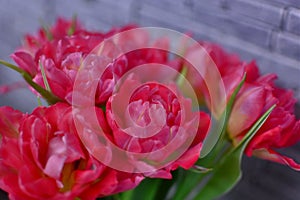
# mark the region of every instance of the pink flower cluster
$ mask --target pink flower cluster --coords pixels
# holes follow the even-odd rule
[[[98,83],[95,95],[95,111],[101,128],[108,139],[122,150],[135,153],[146,153],[160,150],[178,135],[195,131],[195,135],[184,153],[159,169],[149,172],[129,173],[107,166],[95,158],[82,142],[74,122],[72,102],[75,81],[83,61],[101,42],[114,35],[137,27],[131,25],[114,29],[106,33],[86,31],[77,21],[58,20],[49,30],[41,29],[36,36],[26,35],[23,46],[11,56],[18,66],[29,74],[34,82],[48,90],[61,101],[48,107],[38,107],[30,114],[24,114],[9,107],[0,107],[0,188],[8,192],[11,199],[87,199],[87,200],[110,195],[134,188],[146,177],[172,179],[171,172],[179,168],[189,169],[195,164],[199,157],[203,141],[211,125],[210,115],[201,111],[192,112],[191,100],[183,96],[172,83],[164,85],[154,82],[144,84],[140,87],[139,78],[129,75],[117,93],[113,93],[119,79],[131,69],[141,64],[154,63],[167,65],[179,72],[187,65],[184,60],[171,58],[160,47],[169,48],[169,40],[164,38],[154,42],[157,49],[146,48],[138,51],[132,51],[123,55],[103,66],[105,70]],[[234,146],[238,144],[252,126],[272,105],[276,104],[275,109],[248,146],[245,153],[289,165],[299,171],[300,167],[293,159],[277,154],[276,149],[293,145],[300,139],[300,123],[294,115],[295,100],[291,91],[279,88],[273,83],[277,75],[270,74],[261,76],[255,62],[246,63],[239,60],[236,56],[228,54],[216,45],[204,42],[200,42],[215,63],[223,81],[227,97],[230,97],[246,72],[246,80],[236,98],[227,127],[227,133]],[[197,92],[199,102],[209,102],[209,95],[203,79],[188,69],[186,77]],[[126,35],[120,38],[119,45],[122,50],[136,46],[149,44],[150,40],[147,34],[141,31],[136,36]],[[126,103],[121,123],[113,108],[114,104],[121,107],[128,88],[136,88]],[[160,162],[170,159],[174,152],[169,152],[164,155],[157,156],[154,160]],[[185,57],[193,56],[194,48],[184,51]],[[168,76],[163,72],[150,70],[145,73],[157,73],[157,76]],[[180,148],[179,144],[171,149]],[[146,137],[134,137],[139,134]]]
[[[231,113],[227,128],[227,132],[234,145],[238,144],[253,125],[271,106],[276,105],[274,109],[267,120],[259,130],[248,146],[245,152],[248,156],[254,155],[261,158],[288,165],[295,170],[300,170],[300,165],[290,158],[280,154],[276,150],[280,148],[292,146],[300,140],[300,120],[297,120],[294,114],[295,103],[297,102],[292,91],[277,87],[274,82],[277,78],[276,74],[272,74],[260,75],[258,67],[254,61],[247,63],[240,60],[236,55],[232,55],[227,53],[217,45],[206,42],[199,42],[207,51],[217,67],[222,78],[228,99],[231,96],[235,89],[242,80],[244,75],[246,74],[245,82],[238,94]],[[193,74],[188,74],[194,81],[193,83],[196,87],[201,88],[199,98],[203,101],[209,101],[206,87],[202,78],[198,77],[195,79]],[[186,56],[192,56],[195,49],[191,49]]]
[[[48,31],[41,29],[36,37],[29,35],[25,37],[24,45],[11,56],[19,67],[27,72],[32,78],[34,82],[46,88],[43,70],[52,93],[62,101],[47,108],[39,107],[30,114],[25,114],[8,107],[2,107],[0,111],[1,118],[0,123],[2,139],[0,148],[1,156],[0,172],[1,176],[0,187],[9,193],[10,199],[76,199],[92,199],[117,193],[134,188],[146,177],[172,178],[171,172],[179,167],[187,169],[193,166],[199,157],[202,141],[211,121],[209,115],[203,112],[189,114],[191,119],[195,116],[202,118],[196,136],[192,141],[186,152],[173,162],[169,163],[164,167],[147,173],[128,173],[106,166],[93,157],[85,147],[79,137],[74,122],[72,114],[72,95],[74,82],[82,61],[101,41],[117,33],[134,28],[134,26],[128,26],[118,29],[114,29],[106,33],[90,32],[82,28],[77,22],[58,19],[57,23]],[[161,132],[149,139],[133,139],[123,132],[116,122],[110,103],[120,97],[112,94],[116,81],[129,69],[144,63],[168,63],[168,57],[166,52],[154,49],[144,49],[140,51],[131,52],[109,63],[99,83],[96,93],[95,101],[96,105],[106,107],[104,112],[100,107],[95,107],[100,124],[106,135],[113,143],[124,150],[143,153],[158,150],[171,141],[178,132],[180,121],[191,109],[190,101],[179,94],[175,94],[167,88],[162,87],[155,82],[140,89],[134,93],[134,97],[128,105],[131,117],[136,120],[138,124],[146,126],[151,122],[155,121],[160,123]],[[125,37],[122,44],[125,49],[127,45],[135,45],[148,42],[147,35],[142,32],[134,38]],[[168,46],[168,40],[162,39],[157,45]],[[178,97],[186,103],[179,105]],[[161,114],[165,115],[164,120],[159,122]],[[162,161],[168,156],[162,157],[156,160]],[[187,113],[183,113],[184,106]],[[174,152],[178,146],[174,146]]]
[[[72,118],[72,109],[68,104],[58,103],[48,108],[40,107],[34,110],[32,114],[24,114],[9,107],[1,107],[0,112],[1,119],[0,122],[2,138],[0,152],[1,159],[0,164],[0,184],[1,188],[9,193],[10,199],[20,199],[24,200],[41,199],[93,199],[128,190],[139,184],[143,177],[138,174],[130,174],[114,170],[104,165],[90,155],[85,148],[76,134],[76,130]]]

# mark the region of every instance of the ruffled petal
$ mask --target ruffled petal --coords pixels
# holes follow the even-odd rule
[[[21,122],[24,115],[22,112],[13,109],[13,108],[5,106],[6,107],[0,107],[0,133],[2,137],[6,137],[15,138],[19,136],[19,130],[20,122]]]
[[[297,171],[300,171],[300,164],[298,163],[293,159],[286,156],[282,155],[275,151],[270,149],[258,149],[254,151],[253,150],[253,154],[258,157],[263,159],[275,162],[286,165],[293,169]]]

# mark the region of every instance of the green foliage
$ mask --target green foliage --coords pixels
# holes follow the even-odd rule
[[[49,104],[54,104],[60,101],[62,101],[61,100],[49,91],[45,89],[33,81],[33,79],[29,73],[22,69],[12,64],[2,60],[0,60],[0,64],[1,64],[11,69],[12,69],[20,74],[28,84],[38,92]]]

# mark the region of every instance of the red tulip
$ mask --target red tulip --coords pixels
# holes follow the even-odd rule
[[[231,115],[227,127],[228,134],[235,145],[240,142],[247,132],[254,124],[272,105],[276,104],[275,108],[265,123],[260,129],[247,147],[246,152],[248,156],[254,155],[266,159],[288,165],[295,169],[300,170],[300,166],[290,158],[281,155],[275,151],[279,148],[288,147],[296,143],[300,140],[300,120],[297,120],[294,114],[294,107],[296,100],[293,96],[292,91],[279,88],[273,83],[277,76],[270,74],[261,77],[258,67],[255,62],[246,63],[239,60],[237,56],[229,54],[220,47],[210,43],[204,42],[200,42],[210,56],[218,70],[223,81],[227,98],[228,100],[246,73],[246,79],[244,84],[235,100]],[[209,94],[204,81],[205,77],[197,76],[197,74],[193,69],[189,69],[187,77],[191,82],[194,88],[198,88],[198,97],[209,105],[211,96]],[[189,48],[186,53],[186,56],[197,56],[192,54],[198,49]]]
[[[112,131],[110,134],[111,140],[119,147],[125,151],[137,153],[149,153],[148,160],[145,164],[150,163],[162,163],[163,168],[158,167],[157,169],[144,175],[150,177],[171,178],[171,171],[181,167],[185,169],[192,167],[199,157],[202,142],[208,130],[210,119],[208,115],[202,112],[192,112],[191,101],[180,95],[172,85],[162,85],[155,82],[142,84],[131,75],[120,87],[117,93],[110,97],[106,106],[106,115],[108,123]],[[181,148],[186,148],[179,156],[175,153]],[[173,141],[177,141],[171,145],[168,151],[164,151],[167,145],[172,143]]]
[[[82,65],[85,58],[94,54],[97,58],[101,57],[108,58],[108,62],[103,62],[101,68],[106,69],[99,82],[99,86],[97,90],[96,99],[96,104],[104,104],[111,95],[116,83],[122,75],[131,69],[139,65],[150,63],[158,63],[167,64],[167,52],[162,50],[147,48],[139,49],[150,44],[148,35],[145,31],[139,30],[127,33],[126,31],[136,28],[136,26],[130,25],[122,27],[117,29],[113,29],[107,33],[94,32],[90,32],[82,28],[78,22],[67,21],[63,19],[58,19],[57,23],[49,29],[49,34],[53,37],[49,38],[46,37],[47,33],[45,30],[41,29],[38,36],[27,36],[25,39],[25,44],[11,56],[18,66],[30,74],[35,82],[45,88],[45,77],[50,87],[51,92],[65,102],[72,103],[72,98],[73,86],[79,69]],[[111,47],[107,47],[98,55],[100,47],[98,46],[103,40],[119,33],[122,33]],[[161,39],[152,45],[156,47],[168,48],[168,39]],[[128,50],[136,48],[140,50],[125,52]],[[74,28],[73,33],[69,34],[70,28]],[[41,70],[45,70],[45,76],[44,78]]]
[[[83,146],[77,135],[76,131],[72,118],[72,110],[70,106],[60,103],[47,108],[38,107],[32,114],[25,114],[7,107],[0,108],[0,124],[1,136],[0,155],[1,159],[0,164],[0,187],[9,193],[10,199],[38,199],[74,199],[77,197],[81,199],[93,199],[130,189],[136,186],[143,178],[137,174],[130,174],[114,170],[102,164],[91,156]]]
[[[251,83],[246,82],[236,99],[230,118],[228,125],[228,131],[235,144],[236,144],[242,139],[245,134],[254,124],[272,105],[277,105],[271,113],[269,117],[253,138],[246,149],[246,154],[249,156],[254,155],[266,159],[288,165],[296,170],[300,170],[300,165],[296,163],[291,159],[281,155],[275,151],[280,148],[292,146],[300,140],[300,120],[297,120],[293,110],[296,100],[293,96],[292,91],[282,89],[275,86],[274,81],[277,76],[269,74],[271,75],[261,76]]]

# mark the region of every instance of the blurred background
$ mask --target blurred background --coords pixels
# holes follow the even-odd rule
[[[144,26],[156,26],[169,28],[183,32],[190,32],[194,33],[193,37],[197,39],[212,41],[222,46],[228,51],[239,55],[242,59],[247,61],[256,60],[262,73],[274,72],[278,74],[278,85],[293,89],[299,101],[296,113],[300,117],[300,0],[66,0],[62,1],[56,0],[0,0],[0,58],[12,62],[9,56],[20,44],[25,33],[35,33],[42,23],[52,24],[59,15],[70,19],[75,13],[87,29],[108,31],[111,27],[134,23]],[[240,199],[249,200],[284,200],[294,200],[300,198],[300,172],[295,172],[287,167],[253,158],[244,158],[243,168],[244,172],[243,178],[236,188],[220,199],[223,200],[236,200]],[[37,104],[37,100],[26,88],[17,90],[5,95],[0,95],[0,106],[9,105],[26,112],[30,112]],[[22,79],[18,74],[10,70],[0,67],[0,85],[12,83]],[[300,161],[300,144],[284,152]],[[0,199],[5,199],[5,195],[1,195]]]

